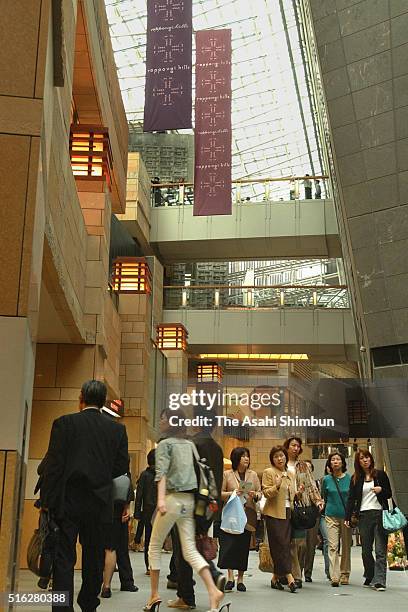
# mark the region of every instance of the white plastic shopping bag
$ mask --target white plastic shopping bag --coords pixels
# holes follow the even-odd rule
[[[247,519],[245,511],[241,500],[234,490],[223,509],[222,514],[221,529],[225,532],[233,534],[241,534],[244,532]]]

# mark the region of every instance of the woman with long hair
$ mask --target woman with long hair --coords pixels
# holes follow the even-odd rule
[[[176,414],[171,409],[166,409],[161,412],[159,425],[162,437],[156,449],[155,460],[157,491],[157,512],[153,525],[149,550],[151,593],[149,600],[143,610],[158,612],[161,601],[158,589],[159,583],[161,552],[164,541],[173,526],[177,526],[184,558],[200,576],[206,587],[209,596],[211,612],[216,612],[224,594],[218,590],[213,580],[207,563],[197,550],[195,540],[195,527],[194,516],[195,498],[194,493],[198,486],[193,454],[194,448],[193,443],[185,438],[185,426],[172,425],[171,418],[175,417],[179,423],[183,423],[184,415],[180,409]],[[230,608],[228,604],[222,607]]]
[[[351,479],[347,507],[345,524],[349,527],[352,514],[356,514],[359,518],[359,528],[361,539],[365,581],[363,586],[371,586],[377,591],[384,591],[386,587],[387,553],[387,547],[388,537],[382,526],[382,513],[384,509],[388,509],[388,501],[392,496],[391,486],[388,477],[384,471],[375,468],[374,456],[368,450],[358,449],[355,455],[354,466],[354,473]],[[373,556],[373,546],[375,542],[375,560]]]
[[[284,588],[280,581],[281,577],[286,577],[288,586],[292,593],[296,592],[295,580],[292,574],[291,541],[291,510],[295,494],[295,478],[293,474],[287,471],[288,452],[283,446],[274,446],[270,452],[270,461],[272,467],[265,469],[262,478],[262,492],[266,499],[263,511],[267,532],[269,546],[274,565],[274,571],[271,582],[271,589],[283,590]]]
[[[337,451],[333,451],[328,458],[328,468],[330,473],[323,478],[322,489],[322,496],[325,502],[325,520],[327,527],[329,550],[329,570],[332,586],[348,585],[351,566],[351,529],[345,525],[346,508],[351,478],[347,471],[346,461],[344,456]],[[341,548],[341,555],[338,553]]]
[[[220,529],[219,539],[220,545],[218,564],[219,568],[228,570],[228,579],[224,590],[229,593],[234,587],[234,570],[238,570],[237,591],[244,592],[246,588],[243,581],[244,573],[247,569],[251,535],[256,530],[257,516],[255,504],[261,497],[261,486],[257,473],[249,468],[250,464],[250,453],[248,448],[242,447],[237,447],[232,450],[230,457],[232,464],[232,469],[224,472],[221,496],[223,501],[227,501],[234,491],[245,500],[245,510],[247,517],[247,522],[243,534],[233,534],[227,533]]]

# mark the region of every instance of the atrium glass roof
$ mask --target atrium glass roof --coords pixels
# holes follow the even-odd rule
[[[322,170],[313,120],[313,111],[308,93],[307,80],[298,33],[295,11],[298,0],[193,0],[193,30],[230,27],[232,31],[233,69],[233,178],[277,177],[291,175],[322,174]],[[146,41],[146,0],[105,0],[120,83],[129,121],[142,125],[143,115]]]

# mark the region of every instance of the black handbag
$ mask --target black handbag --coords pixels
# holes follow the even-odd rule
[[[214,515],[218,508],[217,500],[218,494],[214,475],[211,469],[207,464],[205,459],[200,458],[195,444],[191,442],[192,446],[194,465],[197,478],[198,489],[195,494],[195,502],[194,517],[203,527],[206,532],[212,521]]]
[[[314,505],[303,505],[299,500],[295,498],[294,502],[294,506],[291,515],[291,523],[293,528],[297,530],[307,530],[313,528],[316,524],[317,519],[319,514],[318,508]]]

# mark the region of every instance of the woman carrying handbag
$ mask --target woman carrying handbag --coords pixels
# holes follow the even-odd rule
[[[296,592],[295,580],[292,574],[292,564],[290,547],[291,541],[291,510],[295,494],[295,477],[287,471],[288,452],[282,445],[271,448],[270,455],[271,467],[264,471],[262,479],[262,490],[266,500],[263,510],[271,556],[273,560],[274,568],[271,583],[271,588],[279,590],[285,589],[280,581],[281,577],[286,577],[289,589],[292,593]]]
[[[256,472],[250,469],[250,454],[248,449],[244,447],[237,447],[232,450],[230,457],[232,464],[232,469],[224,472],[221,498],[226,503],[233,493],[245,500],[244,507],[247,520],[243,533],[237,534],[228,533],[220,529],[219,539],[220,545],[218,564],[219,569],[228,569],[228,580],[225,586],[225,592],[231,592],[235,586],[234,577],[234,570],[238,570],[237,591],[245,593],[246,589],[243,579],[244,573],[247,569],[251,534],[256,530],[257,518],[255,503],[261,498],[261,486]]]
[[[357,514],[359,518],[359,528],[362,545],[362,557],[364,568],[365,587],[372,587],[377,591],[385,591],[386,587],[387,555],[387,547],[388,537],[382,526],[383,510],[388,508],[388,501],[392,496],[390,482],[384,471],[376,469],[373,456],[368,450],[359,449],[355,455],[354,468],[355,470],[351,480],[347,508],[345,525],[349,526],[353,514]],[[373,546],[375,542],[375,561],[373,555]]]
[[[173,526],[177,525],[184,559],[190,564],[203,581],[208,593],[210,604],[210,612],[220,612],[224,607],[227,611],[230,604],[225,604],[219,611],[219,605],[223,597],[223,593],[217,589],[212,578],[207,561],[199,554],[196,547],[194,514],[195,506],[195,495],[198,485],[194,459],[196,451],[193,443],[185,438],[185,428],[178,426],[171,426],[170,419],[175,413],[169,409],[164,409],[160,416],[159,426],[162,437],[156,449],[155,460],[157,491],[157,511],[153,526],[149,549],[151,592],[150,598],[143,610],[147,611],[158,612],[161,601],[158,589],[159,585],[161,551],[165,538]],[[181,421],[186,417],[179,409],[177,415]]]

